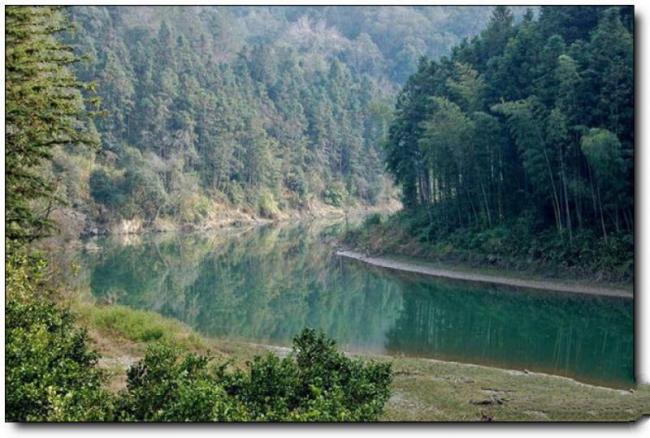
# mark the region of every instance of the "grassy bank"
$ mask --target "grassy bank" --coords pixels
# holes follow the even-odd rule
[[[247,361],[251,360],[257,355],[267,352],[263,347],[226,342],[218,342],[202,337],[180,321],[164,317],[155,312],[133,309],[120,305],[98,305],[81,301],[73,303],[72,308],[78,316],[78,323],[86,328],[94,346],[101,357],[98,365],[107,372],[109,390],[116,392],[126,387],[126,370],[144,356],[148,346],[154,343],[162,343],[173,346],[183,351],[206,355],[219,362],[229,361],[233,367],[243,368]]]
[[[611,235],[607,242],[588,231],[575,234],[572,239],[549,232],[538,233],[521,221],[516,221],[507,226],[478,230],[462,229],[447,233],[434,232],[428,225],[427,218],[421,215],[402,211],[388,216],[377,214],[371,215],[359,226],[350,228],[342,239],[343,245],[356,251],[373,256],[389,256],[396,260],[417,262],[422,261],[442,269],[453,268],[454,270],[490,274],[508,275],[514,278],[533,279],[550,279],[627,289],[632,289],[634,274],[634,258],[633,243],[628,235]]]
[[[566,378],[535,373],[528,373],[473,365],[414,358],[362,355],[363,359],[392,362],[394,373],[391,397],[380,420],[390,421],[550,421],[634,421],[644,414],[650,414],[650,385],[641,385],[631,391],[591,386]],[[230,361],[232,367],[242,367],[255,356],[272,351],[283,355],[284,350],[266,346],[204,338],[185,325],[152,312],[135,310],[120,306],[98,306],[88,303],[78,303],[74,306],[102,358],[99,365],[109,373],[109,389],[117,391],[125,386],[124,374],[127,367],[142,357],[148,344],[159,341],[172,344],[184,350],[208,354],[220,361]]]

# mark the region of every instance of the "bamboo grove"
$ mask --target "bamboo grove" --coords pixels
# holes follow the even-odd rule
[[[612,234],[632,236],[634,214],[633,21],[631,8],[577,7],[542,7],[534,15],[530,10],[518,22],[507,7],[497,7],[493,12],[489,24],[478,36],[455,47],[451,56],[432,61],[422,58],[417,72],[409,78],[399,95],[387,145],[387,167],[402,188],[404,205],[412,211],[426,211],[431,239],[457,229],[484,229],[523,220],[531,231],[554,229],[561,239],[570,243],[577,234],[591,231],[607,242]]]

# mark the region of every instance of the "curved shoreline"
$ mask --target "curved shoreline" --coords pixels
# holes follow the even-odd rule
[[[622,289],[608,288],[539,280],[529,280],[482,274],[475,274],[438,268],[417,263],[396,261],[387,257],[371,257],[355,251],[342,250],[335,252],[337,256],[353,259],[370,265],[388,269],[450,279],[504,285],[508,286],[561,292],[613,297],[629,299],[634,299],[633,293]]]

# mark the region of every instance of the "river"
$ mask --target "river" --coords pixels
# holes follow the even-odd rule
[[[585,382],[614,387],[630,387],[634,381],[633,301],[619,298],[557,293],[433,278],[412,274],[390,272],[335,255],[335,237],[345,225],[303,224],[291,226],[267,226],[255,229],[222,231],[205,234],[152,234],[125,238],[110,237],[95,239],[78,252],[78,281],[83,282],[99,302],[118,303],[140,309],[148,309],[184,322],[203,335],[216,338],[284,346],[290,345],[292,337],[305,327],[320,328],[336,340],[341,348],[347,351],[423,357],[563,375]]]

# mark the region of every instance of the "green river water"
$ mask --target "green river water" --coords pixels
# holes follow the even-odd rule
[[[269,226],[246,231],[232,230],[206,234],[167,234],[132,237],[130,242],[108,237],[93,241],[94,250],[82,250],[78,255],[82,271],[93,295],[101,302],[119,303],[140,309],[148,309],[184,322],[200,333],[210,337],[286,346],[290,345],[292,337],[305,327],[321,328],[347,351],[423,357],[563,375],[587,382],[625,388],[634,383],[633,300],[525,290],[493,285],[484,285],[390,272],[336,256],[332,240],[343,226],[302,225],[278,227]]]

